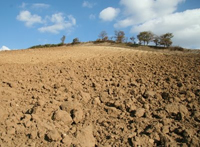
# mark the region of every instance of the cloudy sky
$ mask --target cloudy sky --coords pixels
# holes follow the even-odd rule
[[[0,3],[0,50],[5,49],[23,49],[35,45],[44,44],[59,43],[61,42],[60,38],[64,35],[66,36],[66,43],[72,42],[73,38],[78,37],[80,41],[85,41],[96,40],[100,32],[104,30],[108,33],[109,37],[113,37],[115,29],[124,31],[127,37],[137,36],[138,33],[142,31],[151,31],[156,34],[159,35],[169,32],[174,33],[173,44],[189,48],[200,48],[200,0],[84,0],[61,0],[57,1],[53,0],[31,0],[27,1],[23,0],[1,0]]]

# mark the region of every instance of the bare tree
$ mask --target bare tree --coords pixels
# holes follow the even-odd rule
[[[135,44],[135,37],[133,36],[131,38],[130,36],[130,40],[133,41],[131,42]]]
[[[107,32],[106,31],[102,31],[99,35],[99,38],[103,41],[109,40],[108,39]]]
[[[63,37],[61,39],[61,44],[64,44],[66,38],[64,34]]]
[[[114,41],[112,40],[116,37],[112,36],[111,35],[110,40]]]
[[[115,34],[116,42],[121,43],[125,41],[125,33],[122,31],[115,31]]]

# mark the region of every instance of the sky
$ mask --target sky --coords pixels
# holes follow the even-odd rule
[[[85,0],[56,0],[0,0],[0,50],[4,50],[25,49],[35,45],[46,44],[55,44],[60,43],[63,35],[67,36],[66,37],[65,43],[71,43],[74,38],[79,38],[80,41],[84,42],[89,41],[93,41],[97,39],[101,31],[106,31],[109,37],[114,36],[114,31],[124,31],[127,38],[134,36],[136,38],[139,33],[143,31],[150,31],[157,35],[161,35],[167,33],[173,33],[174,36],[172,40],[174,46],[181,46],[187,48],[200,49],[200,0]]]

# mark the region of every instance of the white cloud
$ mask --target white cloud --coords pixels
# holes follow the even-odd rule
[[[58,13],[54,14],[51,16],[46,16],[45,19],[42,19],[42,17],[38,15],[32,15],[31,12],[27,11],[21,11],[19,15],[17,16],[17,20],[25,22],[25,25],[28,27],[30,27],[34,25],[35,24],[39,23],[43,25],[39,29],[38,27],[38,31],[43,32],[41,33],[47,32],[56,34],[63,30],[67,30],[67,32],[70,32],[76,24],[76,20],[72,15],[68,15],[66,18],[63,13]],[[42,8],[42,5],[41,6]]]
[[[131,27],[131,33],[138,33],[144,31],[151,31],[156,34],[159,35],[169,32],[174,34],[173,45],[179,45],[188,48],[200,48],[199,36],[200,32],[200,9],[187,10],[183,12],[176,12],[179,4],[184,2],[186,0],[139,0],[141,1],[135,0],[120,0],[120,4],[123,6],[122,19],[118,21],[113,26],[117,28],[122,28]]]
[[[165,16],[150,20],[140,25],[133,26],[131,30],[132,33],[139,32],[143,31],[150,30],[155,33],[159,35],[165,33],[170,32],[174,34],[174,36],[173,41],[175,45],[178,45],[186,47],[192,47],[196,48],[196,47],[200,48],[199,36],[200,32],[200,9],[194,9],[192,10],[188,10],[183,12],[179,12],[171,14]]]
[[[54,23],[51,25],[42,27],[38,29],[39,31],[43,33],[46,32],[57,34],[61,31],[64,30],[70,31],[73,27],[74,26],[76,25],[76,19],[71,15],[70,15],[66,18],[68,18],[68,21],[66,21],[66,19],[62,13],[55,13],[57,14],[53,14],[50,18],[51,23]]]
[[[95,4],[93,3],[87,2],[89,1],[84,1],[82,5],[82,7],[93,8]]]
[[[37,9],[40,8],[49,8],[50,6],[50,5],[42,3],[34,3],[36,4],[32,4],[32,7]]]
[[[4,46],[3,45],[0,49],[0,51],[6,51],[10,50],[8,47]]]
[[[42,19],[41,16],[35,15],[36,14],[32,15],[29,11],[25,10],[27,11],[21,11],[19,15],[17,16],[17,20],[24,22],[26,23],[24,24],[28,27],[34,26],[33,25],[38,23],[42,23]]]
[[[107,7],[109,8],[106,8],[100,12],[99,16],[101,20],[102,19],[104,21],[111,21],[115,19],[118,15],[120,11],[119,9],[111,7]]]
[[[51,18],[51,21],[54,23],[63,23],[65,20],[65,18],[62,13],[55,13],[57,14],[53,14]]]
[[[23,9],[27,8],[38,9],[45,9],[50,7],[50,5],[49,4],[41,3],[36,3],[32,4],[23,2],[19,7]]]
[[[177,9],[177,5],[180,3],[186,1],[184,0],[144,0],[139,0],[141,1],[135,0],[121,0],[120,3],[122,5],[125,7],[124,14],[126,18],[116,23],[115,26],[116,27],[120,28],[121,27],[125,27],[141,23],[143,23],[149,20],[154,19],[158,17],[161,17],[166,15],[171,14]]]
[[[89,17],[92,21],[93,20],[97,18],[96,17],[94,14],[90,14]]]

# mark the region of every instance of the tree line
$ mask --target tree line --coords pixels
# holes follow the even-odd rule
[[[141,45],[149,45],[150,41],[151,42],[155,43],[155,46],[162,46],[167,47],[171,46],[173,42],[172,43],[173,34],[171,33],[166,33],[162,35],[159,36],[149,31],[142,31],[144,32],[140,32],[137,36],[137,38],[139,42],[138,44]],[[127,42],[128,39],[125,35],[124,31],[115,31],[115,35],[109,39],[108,35],[106,31],[102,31],[99,35],[99,38],[95,41],[99,42],[104,41],[108,41],[111,40],[112,42],[114,37],[116,43],[121,43]],[[130,39],[132,43],[136,44],[134,35]]]
[[[141,32],[137,35],[138,43],[135,42],[136,38],[133,36],[128,39],[125,35],[124,31],[115,31],[113,36],[109,38],[107,32],[105,31],[101,31],[99,35],[98,34],[98,38],[95,42],[94,40],[95,43],[105,42],[122,43],[129,43],[137,45],[149,45],[150,41],[151,42],[155,43],[156,48],[158,46],[170,47],[172,45],[172,41],[173,35],[172,33],[166,33],[162,35],[159,36],[149,31],[145,31]],[[61,43],[57,44],[51,44],[39,45],[33,46],[30,48],[35,48],[50,47],[54,47],[61,46],[65,45],[65,41],[66,37],[64,34],[61,39]],[[80,42],[78,38],[74,38],[71,44],[73,45],[75,44],[79,44]],[[131,42],[128,42],[128,41],[130,38]]]
[[[66,45],[65,42],[66,37],[64,34],[61,39],[61,42],[57,44],[51,44],[37,45],[30,47],[30,49],[41,48],[57,47]],[[74,38],[71,44],[74,45],[75,44],[79,44],[80,42],[78,38]]]

